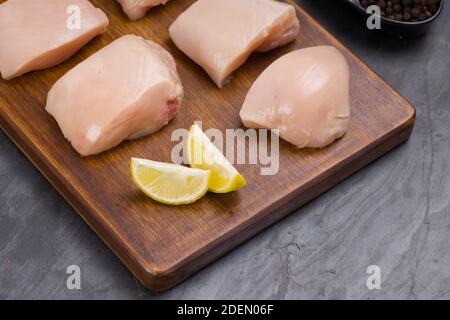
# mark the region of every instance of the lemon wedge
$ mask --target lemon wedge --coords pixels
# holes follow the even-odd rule
[[[180,165],[158,162],[144,159],[132,158],[130,166],[132,178],[134,182],[143,192],[156,201],[172,205],[179,205],[192,203],[204,196],[207,191],[209,186],[210,172],[204,170],[185,167]]]
[[[246,184],[246,180],[244,178],[233,166],[209,139],[197,124],[195,124],[190,127],[187,145],[188,160],[191,167],[194,168],[211,171],[211,176],[209,182],[209,191],[217,193],[226,193],[238,190]]]

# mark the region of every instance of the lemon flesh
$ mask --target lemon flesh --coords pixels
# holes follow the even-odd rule
[[[217,193],[226,193],[238,190],[246,184],[246,180],[244,178],[233,166],[208,138],[198,125],[195,124],[190,127],[187,145],[188,160],[191,167],[194,168],[211,171],[211,176],[209,182],[209,191]]]
[[[130,166],[131,170],[131,175],[134,182],[143,192],[156,201],[167,204],[176,205],[187,204],[192,203],[203,197],[208,190],[209,184],[210,172],[204,170],[185,167],[180,165],[158,162],[144,159],[132,158]]]

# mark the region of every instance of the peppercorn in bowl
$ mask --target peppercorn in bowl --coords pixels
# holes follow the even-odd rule
[[[441,0],[345,0],[366,17],[372,16],[373,11],[367,10],[369,7],[375,5],[379,7],[381,18],[381,30],[388,33],[406,36],[416,36],[424,34],[431,26],[435,19],[439,16],[442,11],[445,1]]]

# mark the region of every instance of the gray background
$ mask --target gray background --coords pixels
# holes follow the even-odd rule
[[[370,165],[325,194],[249,241],[170,291],[160,294],[152,293],[139,284],[121,263],[4,134],[0,133],[0,299],[42,298],[46,299],[115,298],[170,299],[225,298],[348,299],[352,298],[363,299],[450,299],[450,92],[449,78],[450,62],[450,14],[447,8],[431,32],[425,37],[413,39],[386,38],[365,30],[352,12],[339,1],[305,0],[298,2],[330,31],[411,101],[417,107],[417,123],[411,140]],[[82,268],[82,290],[69,291],[66,287],[66,267],[73,263]],[[370,291],[366,286],[366,269],[371,264],[380,265],[382,273],[382,289]]]

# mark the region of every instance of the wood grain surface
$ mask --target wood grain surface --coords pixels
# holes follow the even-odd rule
[[[414,125],[415,111],[411,105],[300,8],[297,13],[303,28],[296,42],[266,54],[254,54],[235,74],[233,82],[219,90],[204,71],[178,50],[170,40],[167,29],[173,20],[194,1],[190,0],[176,0],[153,10],[143,19],[137,22],[129,21],[114,0],[94,0],[94,4],[106,12],[111,22],[106,34],[96,38],[68,61],[51,69],[35,72],[11,81],[0,80],[0,124],[2,129],[17,145],[142,283],[149,288],[158,291],[170,288],[223,254],[326,190],[407,139]],[[351,127],[346,136],[324,150],[300,150],[282,141],[280,148],[280,172],[274,176],[260,176],[260,165],[237,165],[249,184],[241,191],[225,195],[209,194],[195,204],[178,207],[171,207],[154,202],[137,190],[129,176],[129,163],[131,156],[170,162],[172,148],[177,143],[170,140],[171,133],[178,128],[187,128],[196,120],[202,120],[204,129],[211,128],[242,128],[238,113],[246,93],[254,80],[274,60],[289,51],[315,45],[334,45],[344,53],[350,63],[352,76],[351,100],[352,108]],[[58,78],[77,64],[118,37],[131,32],[160,43],[174,55],[185,89],[185,99],[181,112],[164,128],[157,133],[142,139],[124,143],[109,152],[93,157],[81,158],[63,137],[55,121],[44,110],[47,92]]]

